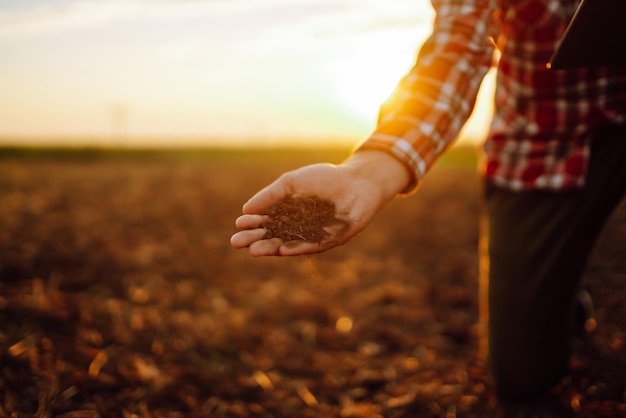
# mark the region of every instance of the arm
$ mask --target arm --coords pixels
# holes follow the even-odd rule
[[[287,173],[259,192],[243,206],[243,215],[237,219],[236,225],[240,230],[230,240],[234,248],[249,248],[250,255],[298,255],[319,252],[343,244],[363,230],[386,203],[399,193],[406,193],[414,189],[436,157],[453,141],[470,113],[482,78],[492,63],[493,47],[489,37],[491,33],[492,0],[432,0],[437,12],[434,32],[421,49],[416,65],[400,84],[391,100],[384,106],[380,123],[375,131],[357,150],[354,155],[341,165],[315,164]],[[316,196],[335,202],[337,216],[349,223],[349,228],[340,232],[330,230],[331,238],[321,243],[294,242],[286,243],[277,238],[265,239],[265,231],[262,226],[266,209],[287,195],[300,196]]]

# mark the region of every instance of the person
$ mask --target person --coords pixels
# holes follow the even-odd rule
[[[577,0],[431,0],[436,13],[432,32],[420,49],[415,64],[381,108],[380,119],[372,132],[341,165],[313,164],[284,174],[245,203],[230,245],[237,249],[246,248],[252,256],[288,256],[315,253],[344,244],[364,229],[384,205],[395,197],[412,194],[440,155],[452,144],[471,112],[484,74],[493,66],[497,66],[495,109],[481,164],[486,225],[484,229],[488,266],[483,271],[488,281],[488,323],[489,363],[497,395],[503,403],[531,403],[545,395],[567,372],[574,333],[578,291],[588,255],[606,219],[621,200],[626,189],[626,66],[551,69],[546,67],[577,8]],[[322,243],[284,242],[276,238],[266,239],[262,226],[265,210],[287,195],[315,195],[335,202],[337,211],[351,226]]]

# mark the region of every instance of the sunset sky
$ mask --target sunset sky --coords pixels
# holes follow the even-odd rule
[[[208,144],[218,140],[228,144],[271,144],[287,138],[296,141],[359,140],[373,129],[379,103],[390,93],[401,76],[410,68],[418,48],[429,32],[433,16],[428,0],[135,0],[7,0],[0,3],[0,142],[76,143],[142,145]]]

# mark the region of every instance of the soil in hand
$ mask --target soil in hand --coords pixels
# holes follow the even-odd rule
[[[266,230],[265,238],[279,238],[285,242],[297,240],[308,242],[321,243],[332,235],[323,228],[338,225],[345,230],[349,225],[347,221],[337,218],[334,203],[328,200],[323,200],[317,196],[299,197],[288,196],[275,203],[265,214],[270,218],[262,225]]]

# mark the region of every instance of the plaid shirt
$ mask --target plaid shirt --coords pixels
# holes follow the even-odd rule
[[[400,83],[392,96],[381,108],[381,117],[375,132],[357,149],[375,149],[387,151],[404,163],[415,176],[409,191],[413,190],[437,158],[454,140],[472,111],[478,89],[484,75],[495,62],[496,45],[499,53],[494,119],[484,149],[483,171],[485,176],[496,184],[512,190],[547,189],[558,190],[575,188],[583,186],[589,154],[591,131],[601,125],[623,123],[626,119],[626,67],[550,70],[546,66],[575,11],[577,0],[431,0],[436,13],[433,32],[421,48],[416,64]]]

